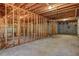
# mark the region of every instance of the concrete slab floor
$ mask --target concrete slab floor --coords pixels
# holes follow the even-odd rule
[[[5,49],[0,51],[0,56],[79,56],[79,38],[77,36],[69,35],[54,35],[54,36],[47,38],[38,40],[31,42],[18,46],[11,48]]]

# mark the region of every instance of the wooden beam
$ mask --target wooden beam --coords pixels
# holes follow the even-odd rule
[[[43,5],[39,7],[34,10],[34,12],[38,14],[39,12],[40,11],[48,6],[45,5]]]
[[[52,10],[56,10],[58,6],[59,7],[63,5],[66,5],[64,4],[55,4],[57,5],[53,5],[51,10],[48,9],[48,4],[46,7],[42,7],[44,8],[39,11],[36,13],[40,14],[52,11]]]
[[[50,12],[46,13],[45,12],[45,16],[50,16],[55,14],[60,13],[71,11],[76,9],[77,8],[78,10],[78,6],[74,6],[67,8],[58,10],[56,11],[52,11],[49,13]]]
[[[33,5],[34,6],[38,4],[37,3],[33,4],[29,7],[25,8],[25,9],[29,10],[32,9]]]
[[[40,8],[43,8],[47,5],[44,4],[42,4],[39,6],[34,9],[33,8],[33,12],[37,13],[35,12],[40,11]]]
[[[64,4],[53,8],[50,10],[47,9],[47,10],[40,11],[38,14],[46,13],[47,12],[52,11],[57,9],[58,10],[62,8],[61,7],[63,8],[61,9],[69,7],[69,6],[76,5],[74,4]],[[63,7],[61,6],[65,6]]]
[[[37,13],[34,13],[30,11],[29,12],[27,8],[27,10],[14,6],[12,4],[8,4],[6,5],[11,6],[15,8],[16,9],[18,9],[28,12],[35,14]],[[39,15],[38,13],[37,15]],[[40,14],[40,16],[41,16],[41,15]],[[43,15],[43,17],[44,17],[44,16]]]
[[[40,3],[38,4],[37,4],[33,7],[29,10],[33,12],[34,12],[34,10],[42,6],[42,4]]]

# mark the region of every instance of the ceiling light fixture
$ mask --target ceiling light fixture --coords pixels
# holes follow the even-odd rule
[[[49,10],[53,8],[52,7],[48,2],[47,5]]]
[[[63,21],[66,21],[68,19],[63,19]]]
[[[48,9],[52,9],[51,5],[50,7],[49,5]]]

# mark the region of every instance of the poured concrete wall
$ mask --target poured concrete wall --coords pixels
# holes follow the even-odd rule
[[[58,33],[63,34],[77,34],[77,22],[62,22],[58,23]]]

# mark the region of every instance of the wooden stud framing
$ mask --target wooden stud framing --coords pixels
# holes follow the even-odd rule
[[[15,21],[14,16],[15,16],[14,13],[14,7],[13,9],[13,18],[12,16],[13,20],[13,34],[12,32],[13,36],[13,47],[15,44],[14,33],[14,19]]]
[[[38,40],[39,38],[39,14],[38,16]]]
[[[7,32],[8,20],[7,20],[8,18],[7,17],[10,17],[10,15],[7,14],[7,6],[11,6],[13,8],[11,12],[13,13],[11,15],[12,15],[12,20],[13,22],[12,22],[13,25],[12,25],[12,29],[13,29],[12,34],[14,35],[12,36],[12,45],[15,46],[15,41],[18,40],[18,43],[17,43],[18,45],[22,43],[20,41],[21,41],[21,38],[20,37],[21,35],[20,35],[21,34],[21,29],[23,29],[23,37],[25,38],[23,39],[24,41],[22,42],[31,41],[36,39],[43,38],[45,35],[46,28],[43,27],[46,27],[47,25],[46,25],[46,21],[44,21],[45,20],[45,18],[37,14],[30,12],[28,10],[25,10],[14,6],[14,5],[11,5],[11,4],[5,4],[5,17],[2,18],[5,18],[5,34],[4,34],[4,38],[5,38],[5,47],[7,47],[8,44],[7,38],[8,39],[8,36],[7,35],[8,35],[8,32]],[[17,26],[17,33],[16,34],[17,34],[17,39],[15,39],[15,23],[14,22],[16,21],[16,19],[15,19],[15,12],[17,12],[17,24],[16,25]],[[20,21],[21,21],[21,19],[20,16],[22,15],[20,13],[21,10],[23,11],[24,16],[21,17],[23,18],[23,28],[21,28],[21,24]],[[26,26],[27,26],[27,37],[29,38],[26,40],[26,35],[25,34],[26,32],[25,32]],[[27,25],[25,24],[25,20],[27,20]],[[25,14],[27,12],[28,14]],[[27,17],[27,19],[25,19]],[[18,11],[15,11],[18,10]],[[43,25],[43,26],[42,26]],[[45,30],[45,31],[44,31]],[[31,38],[30,38],[31,37]],[[34,38],[34,39],[33,39]],[[26,40],[26,41],[25,40]]]
[[[46,18],[46,36],[48,36],[48,23]]]
[[[34,39],[36,39],[35,36],[35,13],[34,16],[34,22],[33,20],[34,24],[34,31],[33,36],[34,34]]]
[[[43,28],[42,26],[43,33],[42,34],[44,38],[44,22],[45,24],[44,19],[43,17],[42,22]]]
[[[25,18],[23,18],[23,31],[24,43],[26,38],[25,35]],[[24,10],[24,14],[25,16],[25,12]]]
[[[41,16],[39,16],[39,22],[40,26],[39,30],[40,34],[40,39],[41,37]]]
[[[32,23],[32,13],[30,13],[30,38],[32,41],[32,26],[33,28]]]
[[[42,25],[41,31],[42,29],[42,32],[41,35],[43,39],[43,27]],[[43,25],[43,18],[41,18],[41,24]]]
[[[33,15],[33,41],[34,39],[34,13]]]
[[[28,24],[27,29],[27,36],[29,39],[29,17],[30,15],[28,13],[27,22],[27,26]]]
[[[37,29],[38,25],[38,16],[36,14],[36,36],[38,40],[38,27]]]
[[[5,35],[4,33],[5,41],[5,46],[6,48],[8,43],[7,40],[7,4],[5,4]]]
[[[19,19],[20,15],[19,12],[20,14],[20,10],[18,10],[18,19],[17,17],[18,21],[18,34],[17,32],[18,36],[18,44],[20,44],[20,17]]]
[[[35,24],[34,27],[35,25],[34,30],[35,28],[34,32],[35,39],[36,41],[36,14],[34,14],[34,20]]]

